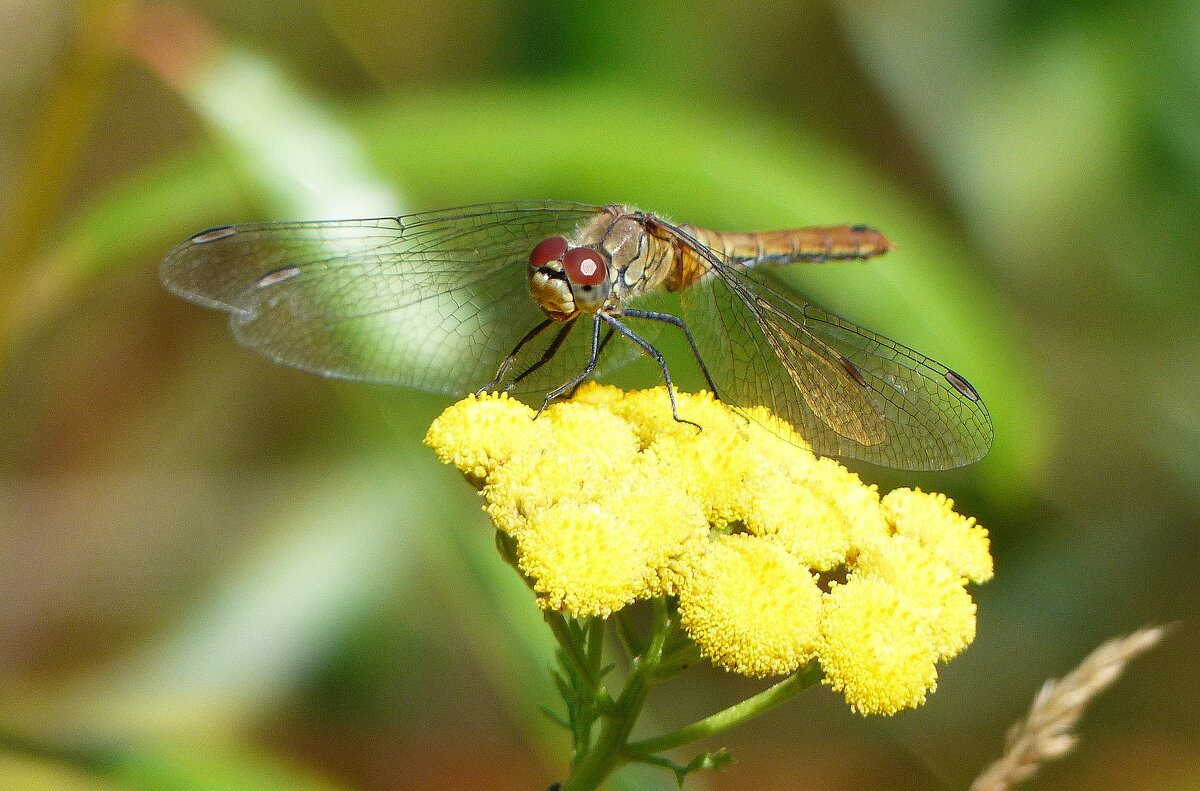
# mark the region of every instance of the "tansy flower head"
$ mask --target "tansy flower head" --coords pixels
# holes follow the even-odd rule
[[[683,626],[711,660],[735,672],[755,676],[789,673],[810,661],[815,653],[820,626],[822,593],[812,572],[778,543],[756,539],[747,533],[722,536],[689,565],[686,582],[680,589],[680,611]]]
[[[703,428],[674,420],[664,388],[630,393],[588,382],[569,401],[553,404],[535,420],[535,411],[502,394],[469,397],[449,408],[432,425],[425,441],[479,487],[496,527],[510,538],[517,566],[530,580],[541,606],[579,616],[605,616],[639,599],[677,596],[681,625],[708,658],[728,670],[754,676],[793,673],[814,659],[821,664],[826,681],[862,713],[890,713],[920,704],[937,683],[936,663],[958,654],[974,637],[975,611],[965,584],[987,580],[992,572],[986,531],[954,511],[945,496],[902,488],[884,497],[835,461],[815,457],[791,428],[764,409],[735,411],[709,395],[677,394],[679,415]]]

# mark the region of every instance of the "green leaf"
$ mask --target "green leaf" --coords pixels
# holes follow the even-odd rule
[[[728,748],[722,748],[714,751],[701,753],[692,758],[685,766],[661,755],[653,755],[641,756],[635,759],[639,763],[662,767],[672,771],[679,786],[682,787],[686,776],[691,773],[702,770],[718,770],[733,764],[735,760]]]
[[[547,706],[543,705],[539,705],[538,707],[547,718],[564,729],[569,731],[571,728],[570,723]]]
[[[682,772],[677,772],[677,778],[681,785],[686,774],[701,770],[718,770],[734,763],[734,759],[731,752],[726,748],[721,748],[715,751],[699,753],[683,768]]]

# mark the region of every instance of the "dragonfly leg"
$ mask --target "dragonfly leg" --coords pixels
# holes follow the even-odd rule
[[[566,322],[556,334],[539,360],[528,367],[517,376],[504,390],[510,390],[517,384],[550,361],[557,353],[561,347],[574,323],[574,320]]]
[[[605,333],[600,342],[596,357],[598,363],[607,345],[614,335],[614,329],[610,326],[605,329]],[[568,399],[573,397],[575,391],[581,382],[570,389],[570,391],[564,393],[564,397]]]
[[[622,310],[621,315],[631,317],[665,322],[677,327],[684,335],[696,360],[710,390],[719,399],[720,395],[702,358],[691,332],[681,318],[671,314],[637,310]]]
[[[592,335],[591,352],[588,364],[582,373],[567,383],[547,393],[543,402],[537,413],[539,415],[545,410],[551,401],[576,387],[591,375],[597,364],[601,347],[600,338],[600,323],[598,314],[594,314]],[[557,350],[557,344],[561,344],[561,339],[565,337],[565,330],[570,328],[570,323],[555,339],[556,343],[551,345]],[[537,363],[535,367],[545,362],[548,357]]]
[[[514,347],[498,368],[496,376],[491,381],[475,391],[476,396],[493,388],[503,380],[516,357],[524,346],[535,338],[551,324],[554,320],[547,318],[527,333]]]
[[[619,332],[637,344],[649,356],[657,362],[663,375],[671,405],[672,415],[677,422],[686,423],[694,426],[699,430],[703,430],[700,425],[692,421],[680,418],[678,414],[674,388],[665,360],[662,355],[654,346],[627,327],[610,314],[604,313],[596,314]],[[636,317],[646,318],[646,315],[637,316],[638,311],[622,312],[622,315],[632,315]]]

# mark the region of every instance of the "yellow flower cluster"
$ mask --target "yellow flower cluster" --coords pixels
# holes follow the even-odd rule
[[[814,456],[790,427],[763,409],[735,411],[706,394],[678,394],[680,414],[703,429],[673,420],[665,389],[629,392],[589,382],[569,401],[552,404],[537,420],[529,407],[500,393],[468,398],[450,407],[431,425],[426,442],[479,486],[496,527],[513,539],[519,568],[531,580],[541,606],[580,616],[606,616],[636,600],[667,595],[677,597],[683,628],[714,664],[750,676],[786,675],[817,659],[827,682],[861,713],[891,713],[921,704],[936,684],[936,663],[958,654],[974,638],[975,606],[964,586],[989,579],[992,569],[986,530],[952,510],[953,503],[942,495],[900,488],[884,497],[835,461]]]

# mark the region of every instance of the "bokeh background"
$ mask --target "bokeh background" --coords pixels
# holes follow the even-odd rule
[[[992,531],[998,577],[978,590],[979,639],[947,667],[928,705],[892,718],[861,719],[819,688],[720,740],[741,762],[718,776],[689,778],[689,788],[960,789],[1000,751],[1004,732],[1046,678],[1062,675],[1104,639],[1149,624],[1178,623],[1164,645],[1136,664],[1086,715],[1080,749],[1027,784],[1029,789],[1200,788],[1200,695],[1196,681],[1200,492],[1200,4],[1183,0],[916,0],[667,0],[628,4],[559,0],[280,0],[265,3],[2,0],[0,19],[0,789],[276,789],[543,788],[562,776],[568,741],[535,707],[553,703],[547,639],[526,589],[498,559],[474,492],[419,442],[447,397],[329,381],[274,365],[234,344],[221,317],[169,296],[157,282],[157,263],[172,244],[209,225],[252,220],[375,216],[511,197],[625,202],[692,223],[746,230],[825,222],[869,223],[885,230],[901,249],[875,262],[804,268],[793,281],[817,302],[940,359],[972,379],[993,411],[998,439],[988,460],[964,470],[927,476],[856,466],[870,482],[944,490]],[[658,727],[684,725],[762,686],[704,668],[659,691],[651,705]],[[628,773],[617,788],[671,788],[669,777]],[[652,386],[654,369],[637,362],[617,381]]]

